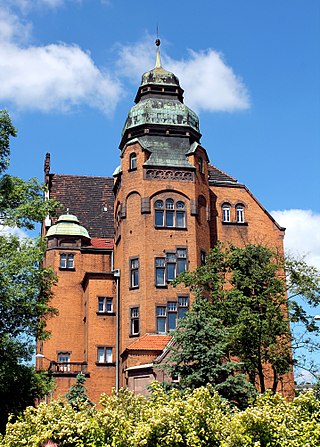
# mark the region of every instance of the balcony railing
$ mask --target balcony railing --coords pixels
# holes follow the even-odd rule
[[[53,372],[53,373],[57,375],[64,374],[75,374],[75,375],[81,372],[81,373],[86,374],[87,372],[87,362],[59,362],[51,361],[50,363],[49,370]]]

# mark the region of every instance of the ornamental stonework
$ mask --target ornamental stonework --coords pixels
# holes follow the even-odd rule
[[[145,179],[150,180],[160,180],[183,181],[190,182],[194,181],[194,173],[189,171],[179,170],[157,169],[147,169],[145,172]]]

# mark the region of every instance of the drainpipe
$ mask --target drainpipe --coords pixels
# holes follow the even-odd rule
[[[111,273],[113,273],[116,283],[116,384],[115,388],[117,393],[119,391],[120,367],[120,293],[119,289],[120,281],[120,269],[116,269]]]

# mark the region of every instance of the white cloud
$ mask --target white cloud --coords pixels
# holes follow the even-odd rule
[[[271,213],[278,223],[286,228],[286,233],[284,241],[286,250],[298,256],[306,256],[305,258],[308,263],[320,269],[320,213],[316,213],[310,210],[294,209],[278,211],[272,211]]]
[[[14,105],[19,109],[34,109],[44,111],[66,111],[81,104],[86,104],[92,107],[97,108],[108,114],[112,113],[122,95],[122,87],[120,81],[111,76],[108,72],[100,69],[95,65],[89,54],[76,45],[69,45],[62,43],[43,46],[24,46],[18,42],[18,37],[25,36],[30,28],[27,24],[22,24],[16,15],[2,11],[0,17],[0,29],[3,23],[7,24],[0,33],[0,101]]]
[[[197,52],[189,49],[189,59],[178,60],[168,57],[161,49],[162,59],[162,65],[167,69],[174,72],[179,78],[181,85],[185,90],[185,94],[186,104],[198,111],[235,111],[249,108],[250,104],[249,95],[247,89],[241,79],[235,75],[231,67],[226,64],[221,54],[212,49]],[[120,46],[119,55],[119,59],[117,65],[122,75],[127,77],[136,82],[143,72],[151,69],[155,64],[155,51],[150,44],[150,38],[146,39],[134,45]]]
[[[27,233],[24,232],[24,231],[17,227],[14,227],[14,228],[6,226],[0,225],[0,236],[7,236],[12,235],[17,236],[22,239],[27,239],[28,237]]]

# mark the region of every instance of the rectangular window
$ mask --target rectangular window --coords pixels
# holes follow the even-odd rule
[[[189,297],[187,296],[182,296],[178,297],[178,319],[183,318],[185,315],[189,307]]]
[[[157,333],[166,333],[177,328],[178,319],[183,318],[185,314],[189,307],[189,296],[179,296],[178,301],[172,301],[168,302],[166,306],[156,306]]]
[[[167,253],[166,256],[166,278],[168,282],[174,280],[176,276],[176,254],[174,253]]]
[[[64,254],[60,254],[60,269],[73,269],[74,267],[74,255],[69,253],[62,253]]]
[[[60,352],[59,354],[58,352],[57,362],[58,360],[57,370],[61,372],[69,372],[70,370],[70,353],[68,352]]]
[[[138,288],[139,286],[139,259],[137,258],[135,258],[130,260],[130,284],[131,288]]]
[[[109,347],[102,346],[97,348],[97,362],[100,363],[111,363],[113,362],[112,353],[112,349],[113,348]]]
[[[139,307],[135,307],[130,309],[131,327],[130,331],[131,335],[139,335],[140,330],[139,311]]]
[[[104,297],[98,297],[98,312],[101,313],[112,313],[113,311],[113,302],[112,298]]]
[[[177,211],[176,214],[176,227],[181,228],[185,228],[185,211]]]
[[[179,248],[174,252],[166,252],[166,258],[155,258],[155,281],[157,286],[162,286],[169,282],[175,280],[177,276],[187,270],[187,248]]]
[[[157,327],[157,333],[166,333],[167,331],[166,316],[167,318],[166,311],[166,307],[164,306],[158,306],[156,307]]]
[[[165,259],[163,258],[156,258],[155,261],[155,267],[156,285],[159,286],[163,286],[166,284],[165,279]]]
[[[168,302],[167,306],[168,316],[168,331],[176,329],[177,323],[177,303],[175,302]]]
[[[185,249],[180,248],[178,249],[177,250],[177,276],[187,270],[187,250]]]
[[[168,211],[167,209],[166,214],[166,226],[169,227],[173,227],[174,225],[174,212],[172,211]]]
[[[156,210],[155,213],[155,225],[158,226],[164,226],[164,211],[160,210]]]

